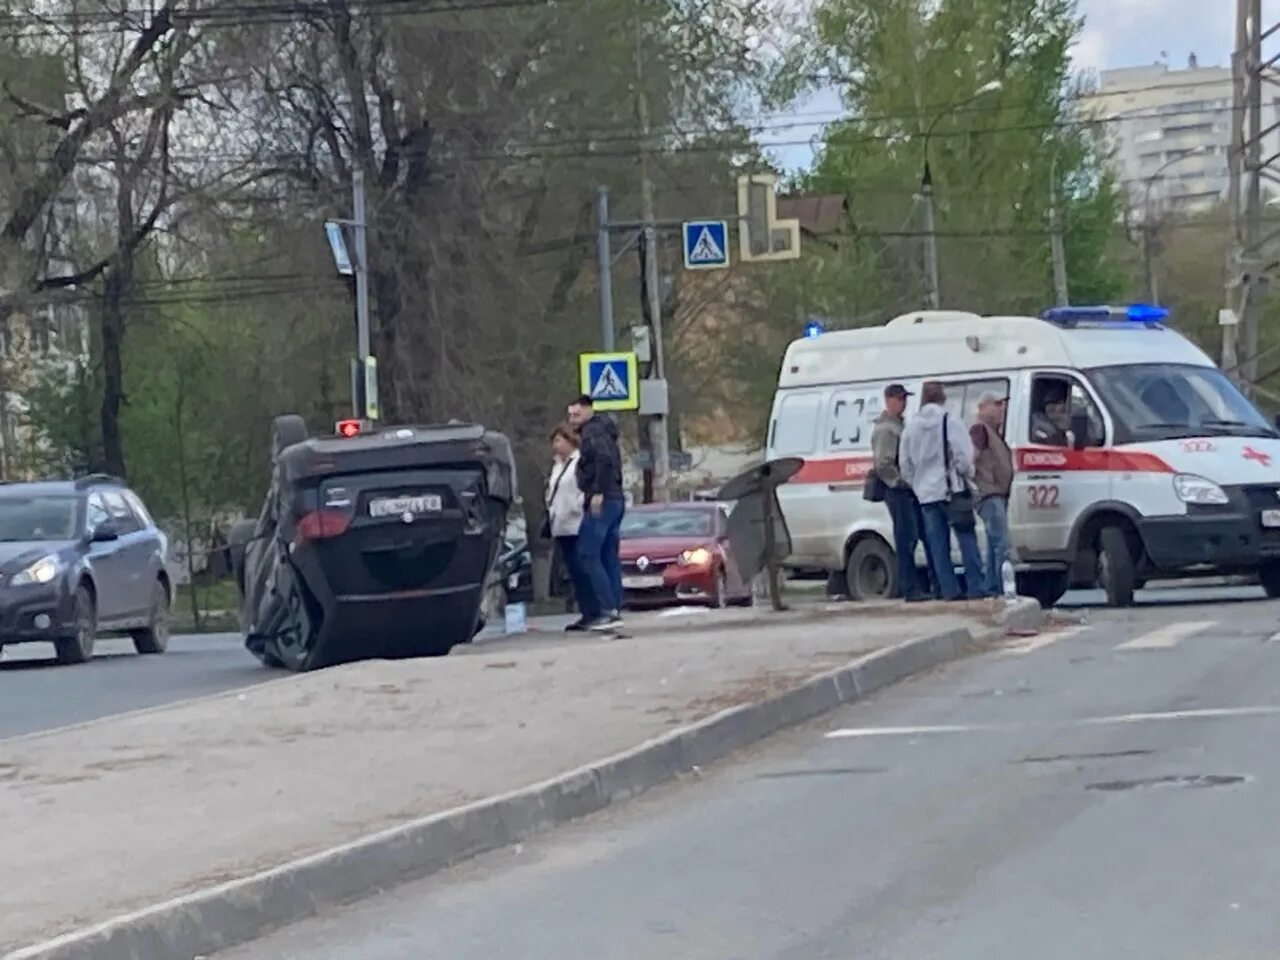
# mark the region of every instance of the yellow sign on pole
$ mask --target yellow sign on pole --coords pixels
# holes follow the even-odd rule
[[[601,411],[629,411],[639,409],[639,384],[637,358],[635,352],[615,352],[611,353],[582,353],[579,358],[581,392],[592,399],[594,409]]]

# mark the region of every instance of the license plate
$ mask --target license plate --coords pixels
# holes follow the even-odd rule
[[[664,584],[664,580],[662,576],[631,576],[623,578],[623,585],[624,589],[639,590],[661,588]]]
[[[1271,509],[1267,510],[1263,510],[1261,516],[1261,521],[1263,526],[1269,528],[1280,528],[1280,509]]]
[[[442,498],[438,495],[423,495],[410,497],[380,498],[371,500],[369,504],[369,516],[377,517],[401,516],[407,513],[414,516],[440,512],[442,508]]]

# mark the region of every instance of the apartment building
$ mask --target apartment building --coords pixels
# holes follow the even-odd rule
[[[1130,215],[1137,220],[1195,215],[1225,200],[1229,177],[1228,161],[1232,114],[1233,91],[1230,67],[1200,66],[1192,53],[1185,68],[1173,69],[1166,63],[1101,71],[1097,92],[1083,99],[1083,113],[1101,124],[1113,149],[1115,169],[1129,196]],[[1263,129],[1280,121],[1280,99],[1273,99],[1264,111]],[[1280,134],[1272,133],[1263,147],[1264,158],[1280,151]]]

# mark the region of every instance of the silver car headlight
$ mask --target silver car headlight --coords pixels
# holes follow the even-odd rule
[[[1190,504],[1214,504],[1221,505],[1229,503],[1229,498],[1222,488],[1217,484],[1205,478],[1190,474],[1177,474],[1173,479],[1175,493],[1182,502]]]
[[[38,560],[28,566],[14,576],[11,581],[11,585],[18,586],[33,584],[47,584],[53,581],[62,570],[62,564],[56,556],[50,555]]]

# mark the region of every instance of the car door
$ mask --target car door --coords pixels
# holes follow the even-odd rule
[[[88,550],[89,565],[93,575],[97,597],[97,618],[99,625],[106,626],[119,622],[125,609],[126,581],[125,545],[121,539],[97,542],[92,540],[94,533],[105,525],[114,523],[101,493],[93,493],[88,496],[86,507],[86,531],[91,539]]]
[[[1021,393],[1026,402],[1016,420],[1016,470],[1009,510],[1010,536],[1017,558],[1026,561],[1070,561],[1070,535],[1078,519],[1092,506],[1111,499],[1113,475],[1106,446],[1109,434],[1103,410],[1086,383],[1070,371],[1034,371],[1025,373]],[[1065,425],[1082,416],[1088,423],[1088,432],[1076,449]]]
[[[155,548],[154,537],[133,512],[119,491],[103,491],[102,497],[112,521],[119,533],[119,590],[120,616],[127,621],[145,620],[149,614],[155,573],[152,568],[152,558]]]

